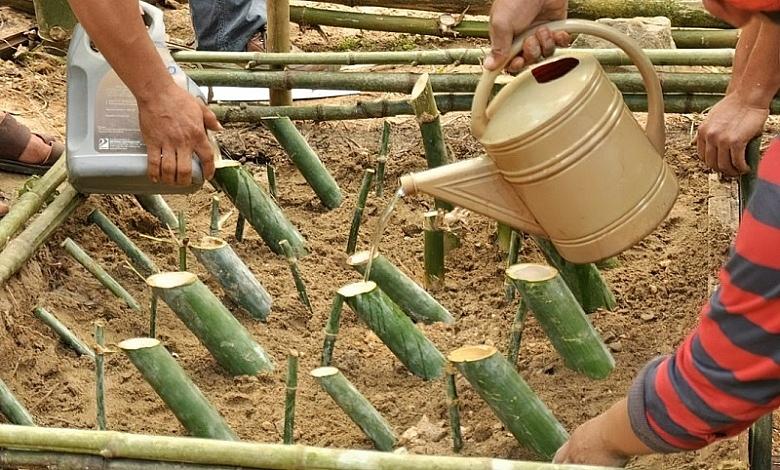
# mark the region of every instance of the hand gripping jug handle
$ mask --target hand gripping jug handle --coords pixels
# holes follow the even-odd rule
[[[624,51],[638,68],[644,83],[648,99],[648,118],[645,132],[648,138],[660,155],[664,153],[665,142],[664,105],[661,85],[652,63],[635,41],[629,37],[610,27],[594,22],[582,20],[563,20],[549,23],[545,25],[550,31],[565,31],[571,33],[589,34],[608,41],[616,45]],[[479,139],[483,134],[489,121],[487,110],[488,102],[496,79],[509,62],[513,58],[521,51],[524,41],[534,33],[536,28],[525,32],[516,39],[513,44],[506,60],[495,71],[485,70],[476,88],[472,106],[472,121],[471,125],[472,133]]]

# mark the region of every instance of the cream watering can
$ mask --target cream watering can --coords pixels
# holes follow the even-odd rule
[[[609,80],[597,60],[590,55],[571,53],[559,55],[521,73],[500,91],[488,106],[488,102],[495,80],[505,64],[496,71],[485,71],[477,87],[472,107],[472,132],[484,146],[488,155],[401,177],[404,194],[423,192],[502,222],[516,229],[550,239],[564,258],[575,263],[593,262],[616,255],[635,244],[655,229],[668,214],[677,196],[678,186],[672,171],[662,158],[665,144],[664,107],[661,85],[652,64],[633,40],[610,27],[584,20],[566,20],[547,24],[550,30],[594,35],[609,41],[623,49],[641,72],[648,98],[648,115],[646,131],[642,130],[625,104],[617,87]],[[509,56],[515,57],[529,31],[516,40]]]

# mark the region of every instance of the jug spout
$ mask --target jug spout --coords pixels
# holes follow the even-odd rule
[[[479,157],[404,176],[400,179],[402,189],[405,195],[411,195],[422,192],[453,204],[494,219],[526,233],[543,236],[547,236],[522,200],[517,196],[512,187],[502,176],[492,160],[486,157]]]

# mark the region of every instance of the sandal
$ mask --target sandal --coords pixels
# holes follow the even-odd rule
[[[44,174],[63,154],[65,149],[63,144],[57,141],[53,137],[31,132],[29,128],[18,122],[11,114],[6,112],[4,116],[0,117],[0,170],[9,172],[33,175]]]

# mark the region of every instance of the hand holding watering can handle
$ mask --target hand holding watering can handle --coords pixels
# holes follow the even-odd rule
[[[610,27],[595,22],[580,20],[564,20],[549,23],[544,26],[553,31],[565,31],[571,33],[589,34],[609,41],[616,45],[624,51],[638,68],[643,80],[648,99],[648,118],[646,128],[646,135],[661,156],[664,152],[665,140],[664,105],[661,85],[652,63],[635,41],[629,37]],[[472,133],[478,138],[482,137],[489,120],[486,113],[488,103],[496,78],[506,66],[522,49],[524,41],[533,34],[535,30],[528,30],[515,40],[505,61],[495,71],[485,70],[477,86],[472,106]]]

